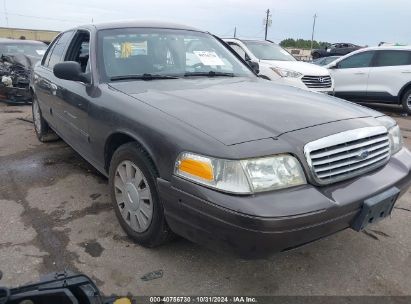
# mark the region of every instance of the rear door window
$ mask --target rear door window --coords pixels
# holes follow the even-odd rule
[[[63,33],[56,42],[53,48],[54,49],[51,49],[49,58],[47,62],[43,65],[51,69],[55,66],[54,65],[62,61],[62,56],[66,48],[66,47],[70,41],[73,34],[73,31],[69,31],[64,33]]]
[[[355,68],[363,68],[370,67],[375,52],[373,51],[367,51],[365,52],[359,53],[351,56],[339,62],[338,66],[340,69]]]
[[[383,51],[378,51],[376,60],[375,65],[377,67],[392,66],[411,65],[411,51],[393,50],[385,50]]]
[[[48,63],[50,59],[51,54],[56,44],[61,37],[62,36],[59,36],[55,38],[49,46],[45,54],[45,55],[42,60],[41,65],[46,66],[48,66]]]

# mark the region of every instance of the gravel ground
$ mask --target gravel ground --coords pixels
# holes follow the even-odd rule
[[[68,269],[85,273],[94,279],[104,293],[144,295],[189,295],[193,294],[214,295],[411,295],[411,193],[409,192],[398,202],[391,218],[377,224],[363,233],[347,230],[296,250],[275,255],[266,260],[248,261],[212,252],[183,239],[179,239],[165,246],[155,249],[146,249],[135,244],[128,239],[118,224],[111,206],[107,189],[107,180],[103,177],[62,141],[44,145],[37,141],[31,126],[31,106],[7,106],[0,103],[0,268],[4,274],[1,284],[11,286],[38,279],[39,275],[59,270]],[[371,105],[393,116],[401,126],[407,147],[411,149],[411,117],[402,117],[398,107]],[[149,272],[163,270],[163,277],[153,280],[145,281],[140,278]]]

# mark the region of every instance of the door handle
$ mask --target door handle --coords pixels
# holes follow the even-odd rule
[[[77,119],[77,117],[69,112],[68,111],[64,111],[64,114],[68,116],[73,119]]]
[[[56,95],[56,92],[58,88],[56,84],[52,83],[50,84],[50,88],[52,95]]]
[[[357,75],[364,75],[367,73],[361,72],[358,72],[353,74]]]
[[[407,74],[411,74],[411,70],[405,70],[400,73]]]

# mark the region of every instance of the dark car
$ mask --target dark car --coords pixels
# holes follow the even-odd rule
[[[103,174],[108,177],[113,205],[120,224],[129,236],[141,245],[152,247],[162,244],[175,233],[208,247],[249,257],[258,257],[296,247],[350,227],[358,231],[390,214],[395,202],[411,184],[411,153],[403,146],[399,126],[391,119],[378,112],[331,97],[274,84],[257,77],[251,68],[222,41],[209,33],[185,26],[164,23],[128,22],[84,26],[61,33],[48,49],[41,63],[35,66],[33,110],[35,130],[40,142],[55,139],[57,134]]]
[[[34,64],[40,60],[48,47],[44,42],[28,40],[4,39],[0,39],[0,100],[10,103],[24,103],[31,102],[32,97],[29,88],[30,79]]]
[[[315,59],[332,56],[342,56],[350,53],[363,47],[356,45],[348,43],[336,43],[322,49],[316,49],[311,52],[312,58]]]

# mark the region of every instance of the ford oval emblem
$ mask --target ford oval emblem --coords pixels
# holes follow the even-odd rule
[[[371,153],[367,150],[361,150],[359,154],[358,153],[357,158],[361,159],[362,160],[363,160],[367,159],[370,154]]]

